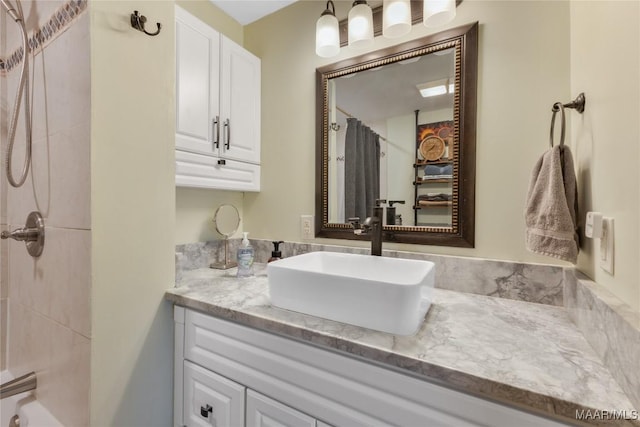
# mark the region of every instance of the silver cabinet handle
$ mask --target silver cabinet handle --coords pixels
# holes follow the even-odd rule
[[[219,116],[216,116],[212,121],[212,126],[214,130],[212,130],[215,140],[213,141],[214,147],[215,148],[219,148],[220,129],[219,122]]]
[[[227,118],[224,123],[225,129],[225,147],[227,150],[230,149],[231,134],[230,127],[230,119]]]

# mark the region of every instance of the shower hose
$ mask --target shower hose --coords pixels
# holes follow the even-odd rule
[[[14,187],[19,187],[23,185],[27,177],[31,163],[32,153],[32,139],[31,114],[29,96],[29,81],[28,83],[29,69],[28,61],[29,55],[29,49],[27,32],[24,21],[24,14],[19,0],[16,0],[17,4],[17,11],[8,0],[0,0],[0,2],[7,11],[8,15],[17,23],[20,28],[22,35],[23,58],[19,83],[13,110],[9,123],[8,142],[5,159],[5,166],[7,178],[10,184]],[[21,105],[23,97],[24,99],[25,134],[26,138],[25,160],[20,178],[16,180],[13,175],[12,168],[12,157],[15,140],[18,118]]]

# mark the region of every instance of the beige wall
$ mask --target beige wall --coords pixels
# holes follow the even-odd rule
[[[472,249],[389,244],[388,247],[417,251],[511,260],[553,263],[552,259],[531,254],[525,250],[523,210],[530,171],[538,158],[547,148],[551,105],[556,99],[569,99],[569,6],[567,2],[464,1],[458,8],[458,15],[451,26],[480,21],[479,61],[476,216],[476,247]],[[263,80],[262,171],[263,190],[258,194],[246,194],[244,204],[246,228],[252,230],[256,237],[299,241],[299,215],[314,213],[315,145],[315,68],[353,55],[346,47],[336,59],[321,59],[314,54],[315,22],[324,7],[320,3],[302,1],[246,27],[245,46],[262,58],[262,76]],[[397,40],[376,39],[374,49],[426,35],[427,29],[417,24],[409,35]],[[351,3],[342,1],[337,4],[339,16],[345,16]]]
[[[65,426],[86,426],[89,422],[89,389],[91,332],[91,230],[90,205],[90,93],[89,14],[84,12],[67,30],[56,37],[31,61],[33,100],[33,146],[32,169],[24,185],[18,189],[7,186],[3,162],[2,172],[3,228],[15,229],[23,226],[29,211],[40,211],[45,221],[45,248],[39,259],[29,256],[23,242],[2,242],[2,330],[8,326],[8,368],[15,377],[35,370],[38,380],[37,399]],[[13,107],[20,71],[18,67],[2,78],[2,106],[1,129],[3,154],[6,143],[8,117]],[[46,22],[63,1],[23,2],[29,34]],[[18,27],[11,21],[6,21],[2,30],[3,45],[0,55],[5,57],[20,46]],[[18,173],[22,170],[25,142],[22,114],[15,145],[13,170]]]
[[[175,4],[183,8],[235,42],[242,45],[244,40],[244,35],[243,26],[236,21],[208,0],[176,0]]]
[[[174,164],[174,82],[175,78],[174,29],[174,5],[171,1],[90,1],[91,24],[92,116],[91,191],[93,288],[92,292],[91,401],[91,426],[169,426],[172,422],[173,333],[171,305],[163,300],[164,291],[174,285],[174,239],[175,217]],[[129,16],[135,9],[146,15],[150,23],[161,22],[164,26],[160,35],[152,38],[130,28]]]
[[[239,192],[178,187],[176,191],[176,220],[175,243],[179,244],[195,242],[201,242],[220,239],[220,235],[216,232],[212,222],[216,209],[223,204],[233,204],[239,210],[241,218],[243,218],[243,193]],[[214,5],[208,0],[179,0],[175,3],[194,15],[215,29],[239,44],[243,45],[243,28],[240,24]],[[239,230],[242,230],[243,224],[241,223]],[[252,232],[251,228],[246,230]],[[239,231],[237,235],[241,235]]]
[[[622,299],[636,309],[640,308],[638,262],[638,191],[638,122],[638,2],[544,2],[477,1],[462,3],[451,27],[474,21],[480,21],[476,194],[476,247],[472,249],[390,244],[390,248],[496,259],[557,264],[557,260],[529,253],[524,246],[523,208],[530,172],[534,163],[547,148],[551,105],[557,100],[568,101],[581,91],[587,92],[587,111],[583,118],[570,113],[581,192],[582,208],[597,209],[616,218],[616,275],[612,278],[596,268],[593,250],[587,241],[579,261],[580,268],[607,286]],[[262,164],[263,191],[258,194],[246,194],[244,204],[246,228],[252,230],[255,237],[299,241],[299,215],[314,212],[315,130],[315,68],[354,55],[345,47],[337,58],[324,60],[314,55],[314,24],[323,7],[315,2],[301,2],[246,27],[245,46],[262,58],[263,93]],[[416,25],[408,36],[393,41],[377,38],[373,50],[428,34],[424,27]],[[351,3],[342,1],[337,4],[338,17],[345,17]],[[625,46],[624,55],[610,47],[622,40]],[[626,170],[625,175],[616,175],[618,170]],[[343,240],[346,245],[359,244]]]
[[[236,207],[240,214],[241,222],[236,233],[231,237],[240,237],[243,228],[242,217],[243,193],[230,191],[216,191],[186,188],[176,188],[176,244],[210,241],[220,239],[221,235],[217,233],[213,219],[217,208],[224,204],[230,204]]]
[[[585,239],[584,250],[579,259],[579,266],[583,271],[634,307],[640,310],[640,274],[638,267],[640,256],[640,198],[637,190],[640,186],[639,140],[640,136],[640,3],[636,1],[595,1],[591,2],[571,2],[571,94],[586,93],[587,100],[586,109],[583,115],[572,114],[574,156],[577,160],[577,174],[579,179],[581,212],[598,211],[615,219],[615,275],[611,275],[599,267],[599,241]]]

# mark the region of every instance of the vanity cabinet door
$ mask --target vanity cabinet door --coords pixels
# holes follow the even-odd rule
[[[245,418],[245,387],[184,360],[184,422],[186,426],[231,427],[244,426]]]
[[[256,427],[316,427],[316,420],[296,410],[260,394],[252,390],[247,390],[246,415],[247,426]]]

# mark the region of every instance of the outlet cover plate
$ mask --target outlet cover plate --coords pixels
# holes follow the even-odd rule
[[[301,215],[301,236],[303,240],[310,240],[315,237],[314,230],[314,224],[313,215]]]

